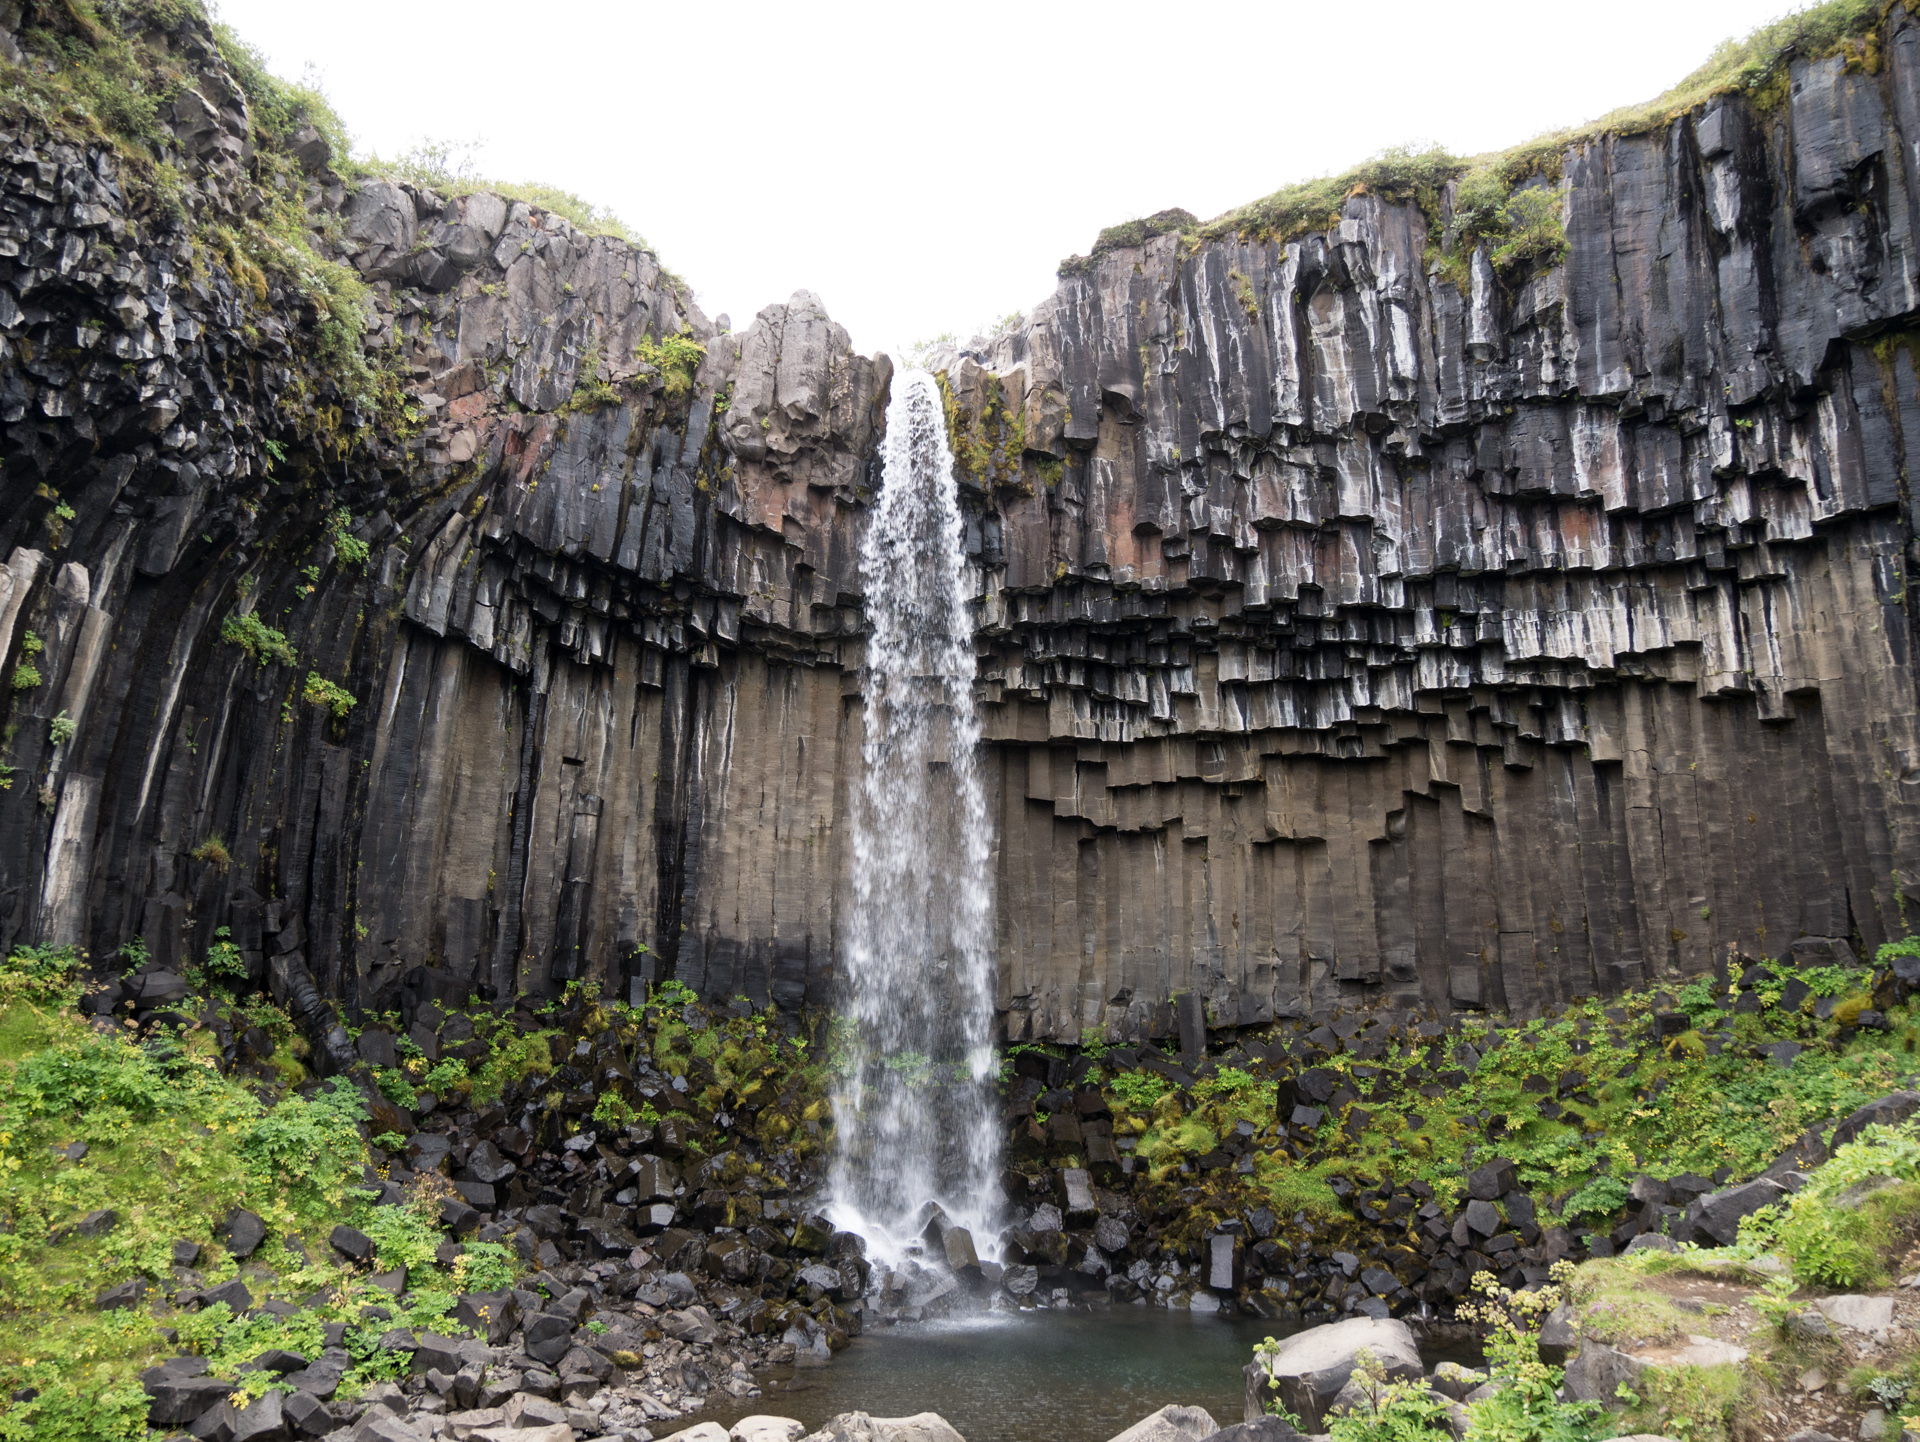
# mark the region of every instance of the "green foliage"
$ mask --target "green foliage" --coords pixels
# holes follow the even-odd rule
[[[474,1087],[466,1062],[459,1058],[445,1058],[428,1070],[424,1079],[427,1088],[442,1097],[469,1094]]]
[[[11,677],[11,686],[16,691],[32,689],[42,684],[43,678],[38,669],[30,663],[23,661],[17,665]]]
[[[591,204],[572,192],[538,182],[513,183],[487,179],[479,174],[475,160],[478,142],[459,142],[440,139],[423,139],[390,162],[372,155],[363,168],[367,172],[393,176],[450,197],[487,191],[563,217],[574,227],[590,235],[611,236],[652,253],[644,238],[611,210]]]
[[[1883,1281],[1889,1263],[1902,1254],[1920,1217],[1920,1132],[1909,1122],[1896,1127],[1872,1126],[1858,1139],[1840,1147],[1782,1207],[1769,1210],[1769,1215],[1747,1218],[1741,1232],[1743,1240],[1770,1244],[1792,1265],[1794,1276],[1802,1282],[1847,1289]],[[1891,1183],[1841,1204],[1843,1194],[1860,1183],[1879,1178],[1891,1179]]]
[[[1497,212],[1504,241],[1492,253],[1493,264],[1504,269],[1529,261],[1543,261],[1551,266],[1564,256],[1568,244],[1562,215],[1563,203],[1557,188],[1531,187],[1516,192]]]
[[[310,703],[329,709],[337,719],[343,719],[356,704],[356,700],[349,692],[317,673],[309,671],[302,692],[303,699]]]
[[[100,1290],[135,1276],[170,1281],[172,1239],[183,1236],[211,1244],[213,1220],[240,1204],[257,1211],[275,1234],[325,1235],[367,1159],[357,1128],[364,1112],[351,1089],[262,1105],[255,1081],[221,1076],[213,1033],[197,1025],[159,1031],[143,1045],[117,1033],[97,1035],[77,1011],[79,957],[71,948],[18,948],[0,968],[0,1247],[0,1440],[144,1438],[144,1401],[135,1374],[174,1349],[145,1308],[97,1314],[91,1303]],[[333,1273],[303,1273],[294,1255],[270,1245],[252,1259],[249,1287],[302,1296],[332,1283]],[[49,1241],[54,1230],[101,1206],[118,1212],[119,1223],[104,1235]],[[211,1281],[234,1275],[235,1263],[213,1246],[203,1264]],[[291,1022],[263,1002],[252,1009],[282,1035],[291,1035]],[[86,1141],[85,1158],[73,1161],[52,1149]],[[264,1273],[275,1264],[296,1269],[283,1285]],[[175,1314],[163,1320],[185,1331],[202,1320]]]
[[[1421,1378],[1388,1382],[1385,1367],[1369,1349],[1361,1349],[1357,1355],[1352,1378],[1364,1395],[1360,1405],[1336,1411],[1329,1417],[1327,1431],[1334,1442],[1430,1442],[1445,1434],[1446,1406]]]
[[[456,1291],[497,1291],[511,1286],[520,1275],[521,1270],[514,1252],[504,1244],[469,1242],[455,1263],[452,1280]]]
[[[357,1225],[374,1243],[376,1259],[382,1271],[406,1267],[410,1273],[431,1271],[436,1253],[444,1238],[420,1205],[369,1206]]]
[[[591,1114],[594,1121],[604,1126],[622,1128],[632,1123],[638,1115],[630,1104],[617,1092],[610,1089],[601,1093]]]
[[[77,730],[77,723],[63,710],[49,721],[49,737],[52,744],[56,746],[64,745],[72,740]]]
[[[576,369],[575,387],[562,409],[565,414],[589,413],[621,403],[620,393],[599,374],[604,364],[604,355],[597,339],[583,355]]]
[[[13,1369],[10,1378],[20,1392],[31,1395],[0,1412],[0,1442],[143,1442],[149,1435],[146,1422],[149,1400],[139,1381],[129,1378],[116,1379],[108,1366],[73,1375],[63,1374],[60,1364],[49,1359]]]
[[[1877,948],[1875,955],[1876,964],[1882,967],[1890,966],[1893,960],[1900,957],[1920,957],[1920,936],[1909,935],[1898,940],[1884,943]]]
[[[1171,1084],[1165,1077],[1150,1071],[1130,1070],[1118,1073],[1107,1082],[1106,1090],[1112,1100],[1131,1111],[1150,1111],[1158,1101],[1172,1090]]]
[[[221,55],[247,94],[253,130],[260,137],[283,141],[304,125],[311,125],[327,140],[334,166],[348,166],[352,140],[342,120],[315,83],[288,83],[271,74],[263,53],[239,37],[230,26],[220,22],[212,27]]]
[[[204,966],[209,975],[228,980],[240,980],[246,977],[246,963],[244,953],[231,939],[230,928],[223,926],[216,929],[213,942],[209,945],[204,961]]]
[[[1596,1402],[1562,1402],[1558,1396],[1564,1370],[1541,1361],[1537,1339],[1543,1321],[1562,1301],[1574,1268],[1562,1261],[1552,1268],[1552,1284],[1530,1291],[1511,1291],[1486,1272],[1476,1275],[1473,1286],[1481,1299],[1460,1305],[1460,1317],[1483,1325],[1487,1366],[1499,1390],[1469,1408],[1470,1436],[1490,1442],[1590,1442],[1612,1434],[1604,1407]]]
[[[239,646],[258,664],[276,663],[290,666],[297,665],[297,658],[284,633],[265,625],[255,613],[250,612],[236,612],[228,616],[222,624],[221,635],[224,641]]]
[[[340,1207],[355,1183],[366,1156],[358,1128],[367,1118],[365,1103],[353,1088],[337,1083],[306,1098],[292,1093],[247,1123],[237,1134],[236,1150],[256,1178],[277,1183],[301,1205],[322,1210]]]
[[[345,565],[364,566],[368,558],[370,549],[367,542],[355,538],[350,531],[353,519],[349,511],[342,508],[333,512],[328,522],[328,534],[338,559]]]
[[[1430,214],[1437,213],[1441,188],[1465,168],[1465,162],[1439,146],[1419,147],[1404,146],[1390,148],[1337,177],[1323,177],[1292,185],[1231,212],[1203,228],[1211,239],[1233,234],[1282,241],[1337,224],[1342,206],[1351,193],[1373,193],[1391,201],[1414,201]]]
[[[398,1069],[380,1068],[375,1071],[375,1085],[381,1095],[398,1107],[411,1108],[417,1100],[414,1084],[404,1071]]]
[[[698,368],[705,354],[705,347],[693,339],[690,329],[683,327],[679,334],[665,335],[658,338],[643,337],[635,349],[636,358],[659,371],[668,401],[680,400],[691,391]]]
[[[1568,1198],[1562,1213],[1569,1218],[1579,1216],[1610,1216],[1625,1205],[1630,1198],[1630,1189],[1626,1183],[1610,1175],[1601,1175],[1582,1187]]]

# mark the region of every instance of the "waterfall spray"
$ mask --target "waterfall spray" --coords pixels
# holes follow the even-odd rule
[[[916,370],[896,377],[887,416],[882,488],[861,552],[861,572],[871,633],[866,652],[864,770],[852,803],[852,903],[844,929],[843,984],[852,1063],[835,1101],[837,1142],[832,1176],[835,1222],[867,1236],[870,1256],[893,1261],[912,1249],[931,1201],[972,1232],[984,1256],[996,1218],[994,1171],[998,1146],[991,1099],[994,978],[989,946],[988,824],[978,761],[979,726],[972,697],[975,668],[957,495],[941,394],[931,375]]]

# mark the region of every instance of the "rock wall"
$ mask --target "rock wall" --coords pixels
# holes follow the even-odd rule
[[[979,589],[980,690],[992,752],[1002,1004],[1012,1038],[1168,1035],[1188,997],[1218,1026],[1364,1005],[1534,1009],[1830,934],[1903,935],[1920,857],[1907,430],[1920,436],[1920,25],[1894,11],[1869,70],[1800,60],[1778,111],[1727,96],[1650,131],[1573,144],[1560,160],[1565,257],[1512,269],[1441,255],[1418,208],[1356,192],[1329,230],[1289,240],[1167,234],[1082,264],[1012,333],[944,358]],[[221,57],[187,27],[171,43],[199,78],[169,113],[191,185],[181,213],[141,205],[110,152],[19,129],[0,137],[0,651],[41,678],[6,691],[9,788],[0,792],[0,941],[78,941],[103,954],[139,935],[159,966],[198,956],[225,925],[257,973],[369,1007],[479,984],[505,994],[592,976],[620,989],[673,972],[708,994],[808,1007],[831,999],[846,789],[859,755],[862,621],[856,559],[890,380],[804,292],[737,331],[708,320],[649,252],[516,201],[335,176],[323,141],[263,142]],[[373,284],[367,348],[400,390],[382,410],[343,401],[320,368],[316,307],[207,240],[275,185],[302,206],[316,242]],[[284,633],[292,664],[229,639],[245,615]],[[310,672],[353,695],[345,716],[308,702]]]

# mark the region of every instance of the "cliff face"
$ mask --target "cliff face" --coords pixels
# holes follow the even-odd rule
[[[1184,993],[1223,1026],[1357,1005],[1536,1008],[1824,935],[1899,936],[1920,876],[1920,749],[1906,577],[1916,533],[1905,437],[1920,437],[1920,25],[1895,11],[1869,70],[1800,60],[1779,109],[1718,99],[1654,131],[1573,144],[1559,163],[1565,256],[1501,271],[1486,248],[1442,264],[1418,207],[1355,193],[1332,228],[1289,241],[1166,235],[1098,256],[1009,336],[945,361],[979,583],[980,691],[992,755],[1001,1000],[1010,1037],[1167,1034]],[[165,114],[189,188],[177,209],[140,202],[110,152],[14,125],[0,140],[1,651],[39,679],[6,692],[10,788],[0,793],[0,940],[78,941],[103,954],[139,934],[159,965],[179,965],[227,925],[257,974],[373,1007],[479,983],[509,992],[592,975],[619,989],[672,971],[707,995],[816,1006],[831,998],[847,787],[859,761],[862,620],[856,559],[891,375],[803,294],[721,334],[646,251],[519,202],[335,177],[318,136],[264,137],[231,70],[189,27],[160,37],[191,80]],[[315,244],[369,281],[371,384],[343,387],[327,367],[326,304],[221,246],[264,195],[300,205]]]

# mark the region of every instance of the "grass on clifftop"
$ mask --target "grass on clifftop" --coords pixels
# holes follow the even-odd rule
[[[1720,95],[1746,95],[1764,112],[1784,104],[1789,62],[1846,53],[1850,66],[1877,72],[1880,61],[1877,29],[1892,6],[1879,0],[1829,0],[1779,18],[1741,38],[1724,41],[1703,64],[1654,100],[1618,108],[1584,124],[1544,133],[1501,151],[1467,158],[1439,146],[1390,148],[1342,173],[1294,183],[1204,223],[1177,208],[1104,229],[1089,256],[1062,261],[1061,275],[1084,274],[1098,257],[1112,250],[1136,246],[1155,235],[1175,233],[1206,239],[1239,238],[1284,241],[1337,225],[1345,199],[1354,194],[1377,194],[1395,203],[1417,203],[1438,228],[1440,191],[1453,179],[1480,196],[1466,227],[1468,235],[1508,240],[1524,225],[1497,213],[1513,189],[1538,176],[1556,180],[1565,150],[1604,133],[1637,134],[1663,127],[1682,114]],[[1550,239],[1538,227],[1521,242],[1530,254],[1544,253]]]

